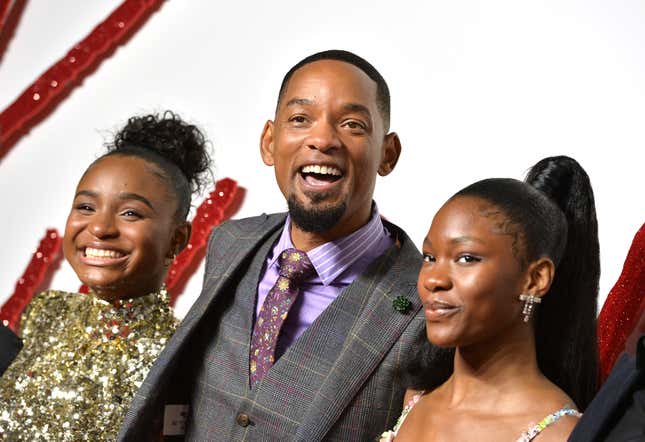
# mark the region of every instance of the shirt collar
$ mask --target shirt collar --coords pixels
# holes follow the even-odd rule
[[[333,282],[360,258],[371,250],[387,233],[381,219],[376,203],[373,203],[371,216],[368,222],[360,228],[348,235],[321,245],[309,251],[307,255],[311,261],[314,268],[323,285],[327,286]],[[268,267],[277,266],[277,259],[282,251],[294,247],[290,237],[291,217],[287,215],[282,233],[273,250],[273,254]]]

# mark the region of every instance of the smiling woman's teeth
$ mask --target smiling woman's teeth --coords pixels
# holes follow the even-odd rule
[[[124,255],[120,252],[113,250],[98,249],[86,247],[85,252],[85,257],[102,258],[119,258]]]

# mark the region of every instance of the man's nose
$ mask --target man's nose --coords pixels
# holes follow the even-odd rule
[[[306,141],[307,146],[320,151],[324,153],[332,149],[339,149],[342,144],[337,129],[333,123],[325,121],[318,121],[311,129],[311,131]]]

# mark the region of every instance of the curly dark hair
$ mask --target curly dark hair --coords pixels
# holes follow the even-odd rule
[[[211,159],[207,147],[208,142],[200,129],[194,125],[186,123],[175,113],[171,111],[166,111],[161,114],[152,114],[130,117],[125,126],[116,133],[112,142],[107,144],[108,152],[101,157],[116,155],[134,156],[139,157],[156,165],[161,170],[160,177],[166,180],[174,190],[177,197],[178,204],[177,217],[185,220],[190,209],[191,195],[202,191],[212,180],[210,172]]]

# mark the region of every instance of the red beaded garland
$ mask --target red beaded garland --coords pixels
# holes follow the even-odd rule
[[[4,29],[4,24],[9,12],[9,7],[11,2],[7,0],[0,0],[0,30]]]
[[[92,30],[90,34],[77,44],[62,58],[43,74],[0,114],[0,159],[8,151],[15,142],[35,124],[39,118],[50,112],[54,106],[60,102],[72,88],[78,86],[87,75],[106,58],[110,55],[117,46],[122,43],[162,4],[162,0],[126,0],[113,11],[108,18]]]
[[[14,292],[8,300],[3,305],[0,309],[0,320],[7,326],[14,330],[18,327],[21,315],[23,310],[31,300],[35,290],[40,286],[46,276],[52,264],[59,255],[62,239],[56,229],[48,229],[21,278],[17,281]]]

